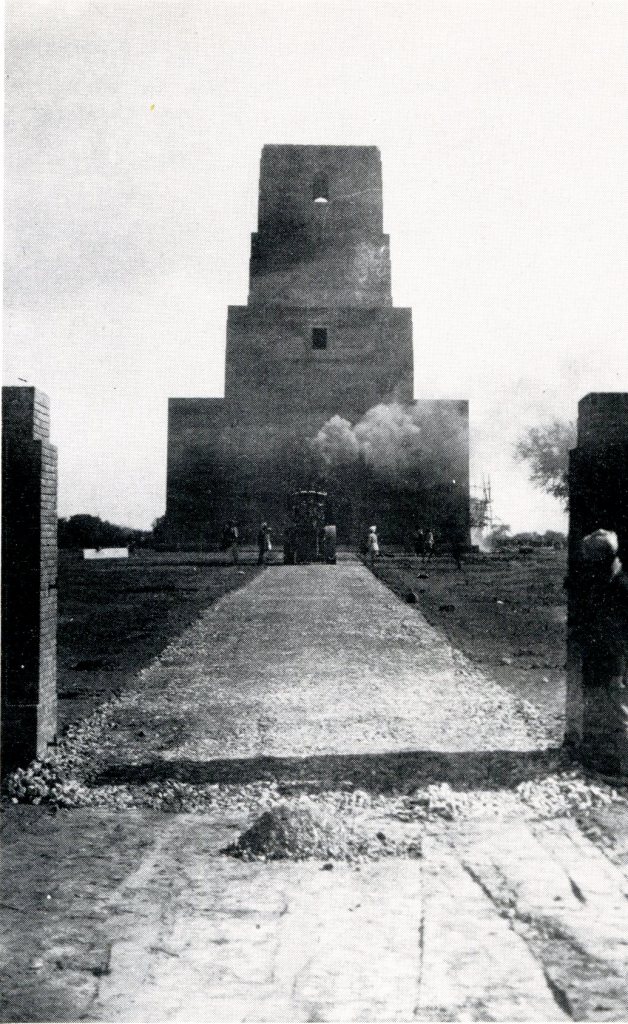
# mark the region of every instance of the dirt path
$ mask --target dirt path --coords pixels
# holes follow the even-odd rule
[[[618,1020],[628,1015],[628,885],[625,872],[582,834],[573,821],[515,803],[509,771],[525,779],[551,757],[546,730],[527,707],[470,665],[441,635],[355,561],[332,567],[271,568],[241,590],[218,601],[139,677],[137,691],[124,694],[85,734],[76,736],[77,751],[99,771],[90,792],[123,795],[140,809],[117,812],[81,809],[50,816],[37,808],[12,807],[14,826],[5,859],[6,965],[11,984],[3,1020],[211,1021],[280,1020]],[[242,862],[220,853],[255,813],[304,792],[388,835],[419,838],[422,856],[380,856],[376,859]],[[162,814],[146,810],[146,787],[174,780],[204,794],[203,813]],[[419,786],[446,783],[476,809],[467,815],[440,814],[439,789],[430,814]],[[25,850],[38,851],[24,873]]]

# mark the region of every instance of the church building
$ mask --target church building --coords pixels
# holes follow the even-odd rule
[[[458,401],[414,401],[412,311],[392,305],[389,238],[383,231],[382,169],[379,150],[372,146],[265,145],[260,168],[258,230],[252,235],[248,303],[228,309],[224,398],[171,398],[169,404],[166,531],[169,542],[184,547],[218,542],[225,521],[235,520],[243,536],[253,538],[261,520],[267,521],[280,541],[290,492],[310,485],[328,490],[340,543],[356,543],[366,523],[377,524],[382,541],[400,542],[419,525],[445,535],[455,531],[466,540],[469,532],[468,402]],[[388,404],[410,410],[410,415],[439,426],[426,434],[435,450],[434,472],[377,475],[366,454],[357,452],[355,472],[345,473],[317,462],[313,443],[322,428],[336,416],[353,428],[374,408]]]

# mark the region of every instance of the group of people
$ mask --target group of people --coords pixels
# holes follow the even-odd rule
[[[235,521],[230,521],[224,525],[222,537],[222,549],[230,554],[234,565],[239,564],[239,557],[240,537],[238,528]],[[271,530],[266,522],[262,522],[258,531],[257,537],[258,555],[258,564],[264,564],[267,556],[272,550]]]
[[[435,541],[433,530],[429,529],[426,531],[420,527],[415,532],[413,536],[413,545],[415,554],[423,559],[424,564],[431,561],[434,555]]]
[[[422,558],[424,564],[430,563],[435,553],[435,539],[433,529],[418,528],[414,533],[412,538],[413,548],[416,555]],[[239,563],[240,536],[236,521],[230,521],[224,525],[222,537],[222,549],[230,554],[234,565]],[[272,549],[271,529],[266,521],[261,523],[257,534],[258,564],[264,564]],[[380,554],[380,545],[376,525],[371,525],[369,529],[366,545],[366,554],[372,566]],[[461,568],[461,558],[463,551],[463,543],[453,538],[451,545],[452,553],[458,567]]]
[[[412,536],[412,543],[415,554],[423,559],[423,565],[431,562],[435,553],[435,537],[432,529],[425,530],[419,527]],[[367,542],[367,555],[372,565],[380,553],[379,543],[376,526],[370,526]],[[464,544],[458,535],[452,535],[450,546],[452,555],[458,568],[462,568],[462,556],[464,549]]]

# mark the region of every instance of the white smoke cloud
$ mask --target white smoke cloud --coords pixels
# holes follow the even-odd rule
[[[359,449],[366,463],[379,475],[402,474],[411,469],[424,449],[424,431],[420,425],[413,420],[412,407],[405,407],[396,402],[389,405],[380,404],[369,410],[356,426],[354,431]]]
[[[455,448],[462,440],[463,420],[452,408],[426,407],[422,405],[407,405],[395,401],[374,406],[354,425],[339,415],[334,416],[320,429],[311,446],[328,470],[340,470],[361,461],[376,476],[386,480],[400,481],[406,476],[419,474],[434,481],[450,474],[451,456]]]
[[[320,430],[312,442],[313,449],[320,456],[327,467],[337,466],[356,461],[359,457],[360,452],[359,443],[354,430],[350,422],[339,415],[334,415]]]

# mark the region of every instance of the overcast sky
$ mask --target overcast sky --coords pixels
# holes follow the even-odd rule
[[[627,2],[382,2],[139,2],[131,0],[87,2],[14,0],[6,6],[5,381],[33,383],[52,397],[53,441],[59,448],[59,514],[86,512],[144,528],[165,509],[167,397],[222,394],[227,305],[246,303],[250,232],[255,230],[259,160],[263,143],[376,144],[383,158],[385,230],[391,234],[394,303],[413,307],[416,397],[468,397],[471,402],[473,479],[491,475],[497,516],[517,529],[559,528],[565,523],[558,503],[529,487],[525,470],[512,462],[512,445],[524,427],[556,416],[574,418],[578,399],[591,390],[628,390],[627,158]]]

